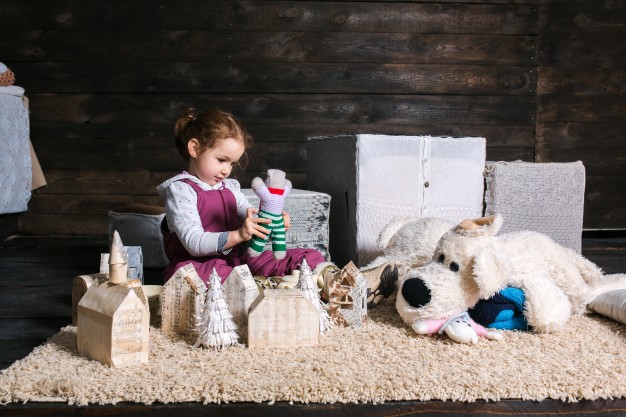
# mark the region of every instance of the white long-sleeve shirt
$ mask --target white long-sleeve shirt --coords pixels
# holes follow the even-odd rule
[[[197,192],[188,184],[179,180],[188,179],[197,184],[202,190],[215,190],[221,188],[221,183],[212,186],[202,181],[198,178],[186,172],[184,172],[165,181],[157,187],[158,194],[165,198],[165,204],[166,218],[169,230],[177,235],[182,244],[192,256],[204,256],[227,253],[231,250],[222,251],[230,231],[218,232],[205,232],[197,208]],[[224,179],[223,185],[234,194],[237,204],[237,214],[242,221],[246,218],[247,208],[252,207],[241,190],[239,182],[233,179]]]

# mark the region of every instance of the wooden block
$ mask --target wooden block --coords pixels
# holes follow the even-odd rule
[[[301,290],[297,289],[273,290],[265,289],[251,306],[248,317],[248,344],[249,348],[260,347],[292,347],[317,345],[319,341],[319,313],[310,301],[305,298]]]

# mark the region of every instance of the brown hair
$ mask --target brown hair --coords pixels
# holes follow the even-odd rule
[[[218,141],[228,138],[237,138],[241,139],[246,150],[253,145],[253,139],[246,131],[237,119],[231,114],[218,109],[210,109],[198,114],[194,108],[188,108],[184,115],[177,120],[174,127],[174,137],[176,146],[178,150],[185,159],[189,160],[188,144],[190,140],[195,138],[200,144],[202,151],[210,149],[216,145]],[[245,169],[248,161],[248,156],[245,150],[237,165],[240,170]]]

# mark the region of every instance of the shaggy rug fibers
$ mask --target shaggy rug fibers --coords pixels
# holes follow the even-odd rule
[[[82,357],[76,352],[76,327],[66,327],[29,355],[0,373],[0,402],[45,401],[63,401],[72,404],[112,404],[125,401],[143,403],[201,402],[206,403],[235,402],[270,402],[274,401],[332,403],[380,402],[399,400],[445,400],[464,401],[514,399],[539,400],[549,398],[570,401],[626,397],[626,326],[597,316],[574,316],[565,330],[558,334],[540,335],[523,332],[505,332],[502,341],[481,340],[475,345],[456,344],[444,336],[419,336],[402,323],[394,307],[395,299],[388,299],[371,312],[368,322],[359,329],[336,329],[322,335],[319,346],[293,349],[249,349],[242,346],[220,351],[193,349],[186,340],[171,340],[157,329],[151,328],[150,345],[150,361],[148,365],[113,369]]]

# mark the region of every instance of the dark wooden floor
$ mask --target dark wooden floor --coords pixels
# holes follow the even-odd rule
[[[90,238],[11,237],[0,243],[0,369],[25,356],[34,348],[71,321],[71,282],[76,275],[98,272],[100,253],[108,252],[107,243],[104,239]],[[364,404],[356,405],[298,405],[278,404],[274,405],[242,404],[202,405],[196,404],[156,405],[149,406],[130,404],[111,406],[70,407],[64,404],[45,403],[11,404],[0,407],[0,416],[16,415],[25,416],[100,415],[121,414],[128,416],[160,416],[164,415],[197,416],[249,416],[315,415],[370,416],[441,416],[474,415],[507,416],[516,415],[551,416],[562,415],[626,416],[626,398],[613,400],[587,401],[565,404],[558,401],[527,402],[516,400],[508,400],[494,403],[414,402],[395,402],[379,405]],[[608,273],[626,272],[626,235],[622,232],[586,233],[583,242],[583,254],[603,268]],[[161,284],[161,270],[147,269],[145,273],[145,282]]]

